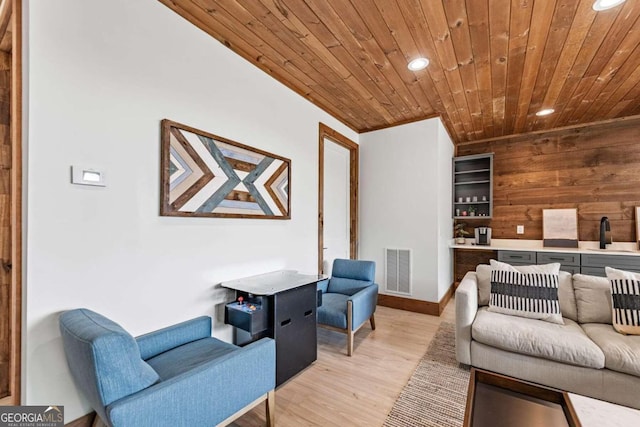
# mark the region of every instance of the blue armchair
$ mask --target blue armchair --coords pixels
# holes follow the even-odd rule
[[[368,319],[373,330],[375,330],[375,320],[374,315],[376,307],[378,294],[378,286],[375,282],[375,263],[370,261],[335,259],[333,265],[332,278],[318,283],[318,289],[322,291],[322,304],[317,311],[318,324],[322,327],[342,332],[347,334],[347,353],[350,357],[353,352],[353,336]]]
[[[127,426],[210,426],[229,423],[252,407],[266,400],[267,424],[274,425],[275,341],[265,338],[241,348],[211,337],[211,317],[203,316],[134,338],[116,323],[99,314],[87,309],[76,309],[62,313],[59,320],[67,361],[77,387],[82,391],[105,424],[112,427]]]

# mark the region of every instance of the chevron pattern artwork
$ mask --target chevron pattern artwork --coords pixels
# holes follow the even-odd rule
[[[161,216],[191,216],[245,218],[290,219],[290,160],[211,134],[167,120],[162,120],[162,189]]]

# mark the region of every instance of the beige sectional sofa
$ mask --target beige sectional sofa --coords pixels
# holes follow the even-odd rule
[[[640,409],[640,336],[627,336],[620,334],[613,329],[610,285],[606,278],[560,272],[558,295],[564,325],[488,311],[491,267],[487,265],[479,265],[475,272],[468,272],[456,290],[456,354],[459,362],[525,380],[576,393]]]

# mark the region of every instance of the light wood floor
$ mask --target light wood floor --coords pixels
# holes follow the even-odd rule
[[[318,359],[314,364],[276,390],[276,425],[280,427],[321,426],[381,426],[397,397],[413,372],[419,360],[423,355],[442,321],[455,321],[454,302],[452,299],[441,316],[437,317],[378,306],[376,312],[376,331],[371,331],[368,321],[355,336],[353,357],[346,356],[346,335],[318,328]],[[265,426],[264,404],[259,406],[236,421],[234,426]]]

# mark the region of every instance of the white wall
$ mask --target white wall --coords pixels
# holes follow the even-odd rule
[[[412,294],[409,298],[437,302],[452,283],[451,264],[450,250],[444,250],[451,237],[451,158],[453,154],[453,147],[449,139],[440,134],[441,125],[440,120],[436,118],[372,132],[360,134],[360,235],[359,258],[377,261],[376,279],[380,286],[380,292],[385,293],[384,248],[412,249]]]
[[[438,301],[441,299],[450,287],[454,280],[453,269],[453,250],[448,246],[453,236],[452,201],[452,159],[454,155],[454,145],[442,122],[438,120],[437,154],[436,159],[437,174],[438,224],[438,265],[437,269],[438,273]]]
[[[231,295],[213,285],[225,280],[282,268],[313,272],[317,269],[317,201],[318,121],[322,121],[357,142],[358,135],[154,0],[31,0],[25,18],[28,34],[28,145],[26,321],[24,404],[64,404],[67,422],[90,411],[86,401],[77,394],[65,362],[57,322],[60,311],[85,306],[113,318],[136,335],[205,313],[217,318],[214,335],[229,340],[230,332],[221,322],[222,305]],[[292,159],[292,219],[288,221],[159,217],[160,119],[169,118]],[[73,163],[106,170],[108,187],[102,189],[69,184],[69,168]]]

